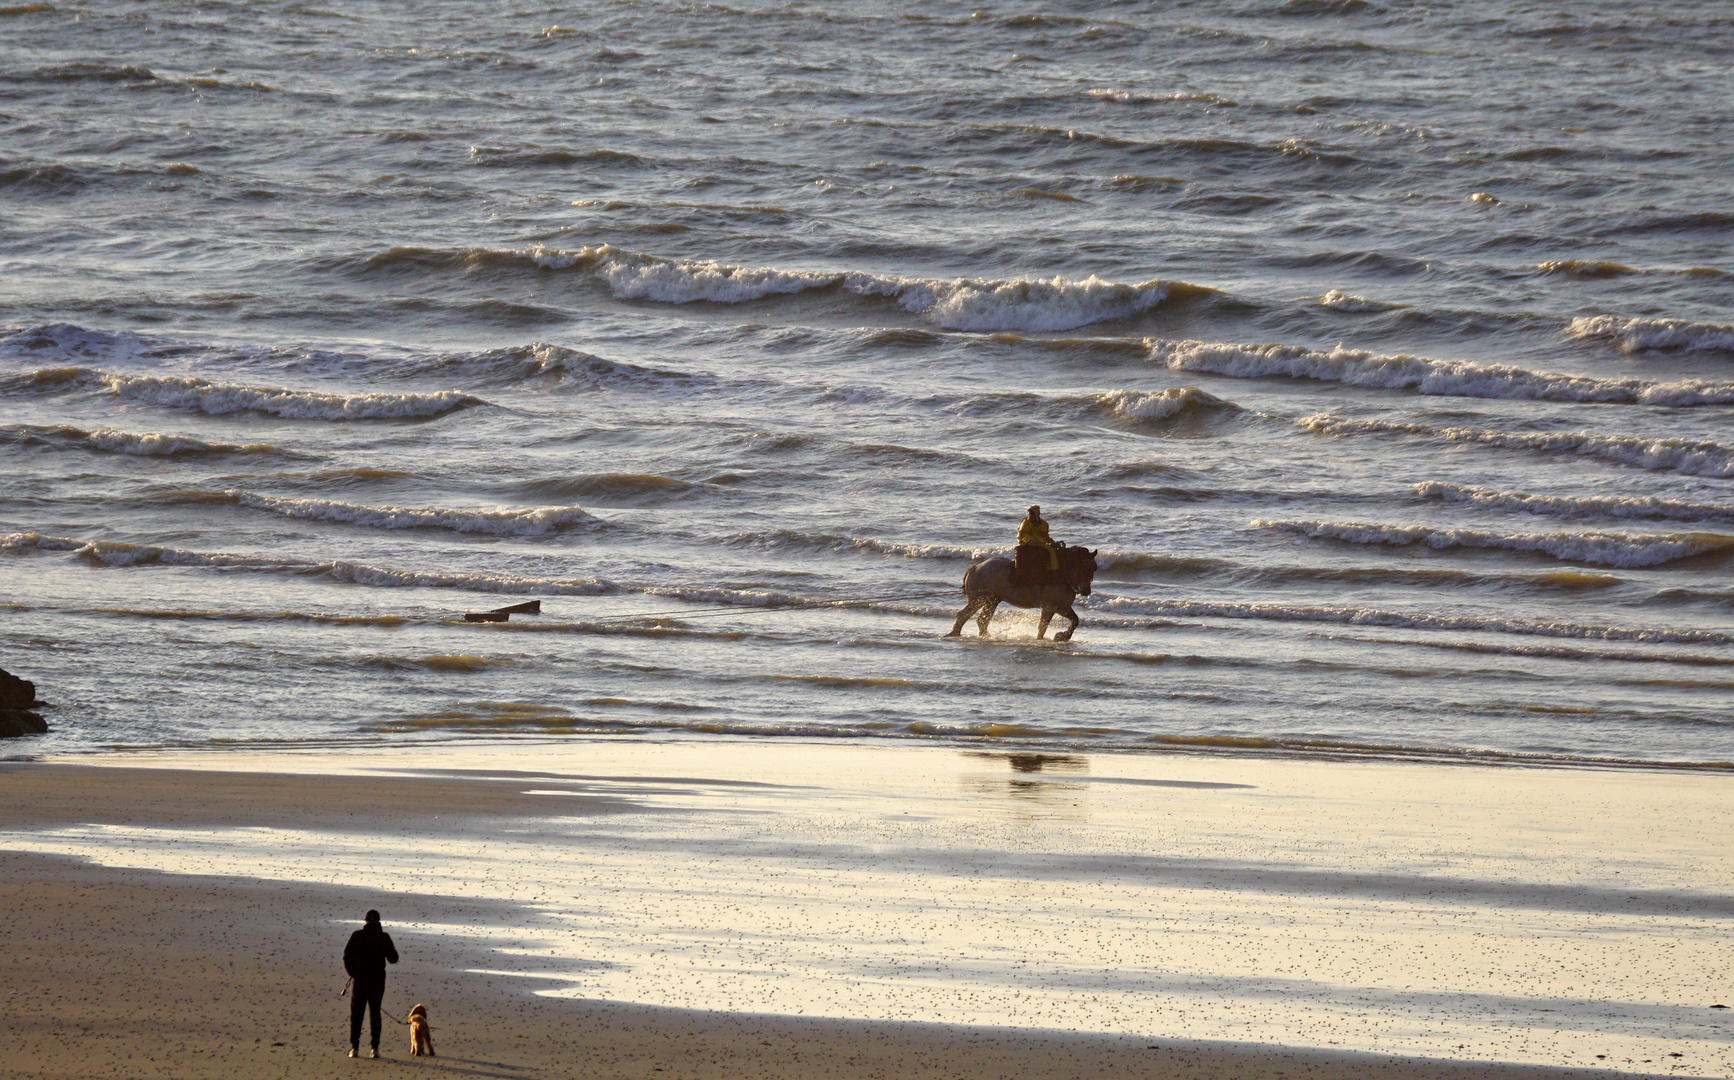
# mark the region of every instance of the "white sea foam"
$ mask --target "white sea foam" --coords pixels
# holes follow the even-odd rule
[[[84,546],[85,542],[69,538],[50,536],[37,533],[25,533],[21,532],[0,536],[0,550],[14,553],[33,550],[54,551],[74,551]]]
[[[186,566],[247,566],[276,568],[314,565],[305,560],[194,551],[170,547],[108,540],[90,541],[31,533],[15,533],[0,538],[0,550],[15,552],[31,550],[71,552],[74,557],[104,566],[126,566],[151,563]]]
[[[259,412],[290,419],[346,420],[434,417],[468,406],[488,404],[475,396],[453,391],[429,393],[378,393],[348,395],[221,383],[193,377],[128,375],[92,372],[93,379],[118,397],[174,408],[192,409],[215,416],[244,411]]]
[[[1528,451],[1582,455],[1633,467],[1715,477],[1734,477],[1734,449],[1712,442],[1672,438],[1656,438],[1595,434],[1588,432],[1531,433],[1464,427],[1444,427],[1415,423],[1344,419],[1326,413],[1296,419],[1296,424],[1323,435],[1391,434]]]
[[[1395,303],[1369,300],[1365,298],[1333,289],[1319,297],[1320,305],[1334,310],[1352,313],[1363,313],[1398,309],[1408,306]]]
[[[1109,282],[1092,275],[1085,279],[933,279],[876,275],[856,272],[785,270],[736,266],[709,260],[666,259],[607,245],[571,252],[537,247],[525,254],[545,269],[585,269],[607,283],[616,297],[674,303],[740,303],[776,295],[835,288],[861,296],[885,296],[940,327],[967,331],[1063,330],[1134,315],[1158,306],[1168,295],[1169,284],[1156,280],[1135,284]]]
[[[1615,341],[1624,352],[1635,352],[1645,350],[1716,351],[1734,351],[1734,325],[1697,323],[1677,319],[1629,318],[1602,316],[1573,318],[1566,331],[1569,336],[1587,340],[1603,339]]]
[[[84,433],[83,441],[93,449],[139,456],[172,456],[182,454],[207,454],[215,452],[255,452],[270,449],[264,443],[243,447],[209,443],[187,436],[180,436],[157,433],[132,433],[111,429],[100,429]]]
[[[193,456],[231,454],[261,454],[282,453],[278,448],[262,443],[242,445],[211,443],[189,436],[150,432],[137,433],[108,429],[87,430],[70,426],[0,425],[0,441],[47,445],[62,449],[80,449],[137,456]]]
[[[1241,408],[1233,403],[1217,397],[1195,387],[1182,387],[1153,392],[1123,390],[1102,395],[1098,398],[1099,404],[1115,418],[1132,422],[1164,420],[1186,412],[1203,411],[1239,412]]]
[[[903,308],[947,329],[974,331],[1059,331],[1132,316],[1158,306],[1168,296],[1168,284],[1155,280],[1131,285],[1109,282],[1092,275],[1081,282],[1062,278],[1001,281],[970,279],[943,281],[850,274],[844,284],[854,292],[895,296]]]
[[[73,551],[74,556],[97,564],[109,566],[128,566],[153,563],[162,565],[227,567],[248,566],[278,568],[289,565],[306,565],[305,561],[273,559],[223,553],[208,553],[161,546],[114,541],[91,541]]]
[[[224,494],[240,505],[274,512],[293,518],[336,521],[376,528],[400,529],[417,528],[440,528],[459,532],[522,536],[543,535],[565,527],[596,523],[598,519],[577,506],[520,509],[500,508],[490,510],[443,508],[408,508],[392,506],[371,506],[331,500],[275,497],[232,488]]]
[[[616,296],[625,299],[647,299],[669,303],[704,301],[720,303],[739,303],[779,294],[795,293],[839,283],[841,274],[746,268],[701,260],[667,260],[605,246],[585,251],[597,255],[594,272],[609,284]]]
[[[1185,340],[1144,339],[1151,359],[1173,370],[1209,372],[1239,378],[1282,376],[1365,386],[1410,389],[1427,394],[1526,400],[1550,400],[1683,406],[1734,403],[1734,382],[1683,381],[1664,384],[1636,379],[1604,379],[1558,373],[1538,372],[1518,367],[1431,359],[1409,355],[1381,355],[1340,346],[1326,352],[1279,344],[1241,345]]]
[[[1539,515],[1573,518],[1586,517],[1602,517],[1696,521],[1715,520],[1734,520],[1734,506],[1692,503],[1648,497],[1572,497],[1535,495],[1425,481],[1413,486],[1419,497],[1489,509],[1509,510]]]
[[[1560,638],[1661,643],[1734,644],[1734,636],[1722,632],[1663,628],[1636,628],[1469,616],[1456,616],[1362,608],[1305,606],[1265,603],[1242,603],[1173,599],[1097,596],[1088,603],[1091,609],[1117,613],[1171,617],[1207,617],[1329,623],[1457,632],[1487,632]]]
[[[1653,566],[1711,552],[1734,548],[1734,536],[1702,532],[1667,534],[1628,534],[1563,532],[1507,534],[1480,530],[1309,520],[1290,521],[1255,519],[1250,527],[1294,533],[1310,537],[1365,544],[1406,545],[1418,543],[1437,549],[1467,547],[1543,553],[1563,560],[1629,568]]]

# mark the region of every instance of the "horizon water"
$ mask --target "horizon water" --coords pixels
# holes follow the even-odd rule
[[[926,742],[1072,753],[1160,752],[1727,769],[1734,760],[1734,330],[1732,17],[1717,3],[1458,4],[1355,0],[987,5],[615,2],[576,7],[417,4],[31,3],[0,10],[0,665],[40,684],[52,733],[7,744],[4,755],[108,753],[120,748],[317,749],[591,736]],[[1033,615],[1003,608],[988,639],[945,640],[970,560],[1007,551],[1029,503],[1102,566],[1071,643],[1035,640]],[[461,614],[532,599],[543,614],[474,625]]]

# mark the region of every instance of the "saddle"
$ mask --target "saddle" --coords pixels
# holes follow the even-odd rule
[[[1049,549],[1043,545],[1035,544],[1016,545],[1014,553],[1014,565],[1012,575],[1012,585],[1038,585],[1045,584],[1052,574]]]

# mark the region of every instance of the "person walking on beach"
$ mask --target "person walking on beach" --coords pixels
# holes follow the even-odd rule
[[[345,969],[354,982],[351,1006],[350,1039],[350,1057],[359,1057],[359,1042],[364,1009],[371,1011],[371,1057],[378,1059],[381,1030],[381,1007],[385,984],[386,962],[396,964],[399,958],[391,938],[382,928],[378,911],[370,910],[366,913],[364,927],[351,934],[342,957]]]

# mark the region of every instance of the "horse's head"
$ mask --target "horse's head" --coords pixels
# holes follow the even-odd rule
[[[1095,559],[1097,552],[1080,546],[1066,546],[1059,551],[1062,574],[1072,590],[1080,596],[1090,596],[1094,574],[1098,568]]]

